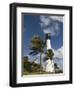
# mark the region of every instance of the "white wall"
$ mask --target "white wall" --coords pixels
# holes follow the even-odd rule
[[[53,5],[51,4],[56,5],[70,5],[74,6],[74,0],[0,0],[0,90],[4,90],[8,89],[9,90],[14,89],[8,86],[9,80],[9,3],[14,2],[18,2],[31,3],[48,4]],[[48,86],[34,87],[30,87],[20,88],[15,88],[17,89],[25,90],[24,89],[30,90],[28,89],[32,90],[30,89],[35,90],[36,88],[36,90],[40,89],[45,90],[45,89],[50,90],[48,89],[53,90],[60,90],[58,89],[65,90],[63,89],[70,90],[68,89],[73,90],[74,86],[74,84],[72,85],[58,85],[54,86],[56,85]],[[74,19],[73,20],[74,22]]]

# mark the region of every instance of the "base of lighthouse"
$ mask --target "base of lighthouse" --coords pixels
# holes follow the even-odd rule
[[[53,60],[48,59],[46,62],[46,66],[45,71],[48,72],[55,72],[55,70]]]

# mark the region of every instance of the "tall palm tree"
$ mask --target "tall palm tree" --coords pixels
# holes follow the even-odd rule
[[[32,37],[31,42],[30,48],[31,52],[28,54],[33,55],[37,55],[39,52],[40,56],[40,73],[42,70],[42,62],[41,64],[42,60],[42,56],[44,45],[44,43],[42,39],[37,35],[36,35]]]

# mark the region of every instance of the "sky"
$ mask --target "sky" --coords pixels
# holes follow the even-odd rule
[[[38,15],[30,14],[26,15],[28,14],[24,14],[22,15],[23,21],[22,20],[23,24],[23,30],[22,28],[23,32],[23,56],[28,56],[32,59],[33,58],[29,55],[30,49],[29,50],[30,44],[30,42],[33,36],[35,35],[39,35],[41,38],[42,39],[44,40],[45,34],[46,33],[50,32],[51,34],[51,46],[55,54],[54,56],[55,60],[56,58],[59,58],[61,61],[63,58],[63,51],[62,53],[63,47],[63,16],[59,16],[45,15]],[[57,61],[59,59],[56,60]]]

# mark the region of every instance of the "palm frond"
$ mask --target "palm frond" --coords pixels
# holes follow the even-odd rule
[[[33,51],[28,54],[33,56],[38,54],[40,52],[36,51]]]

